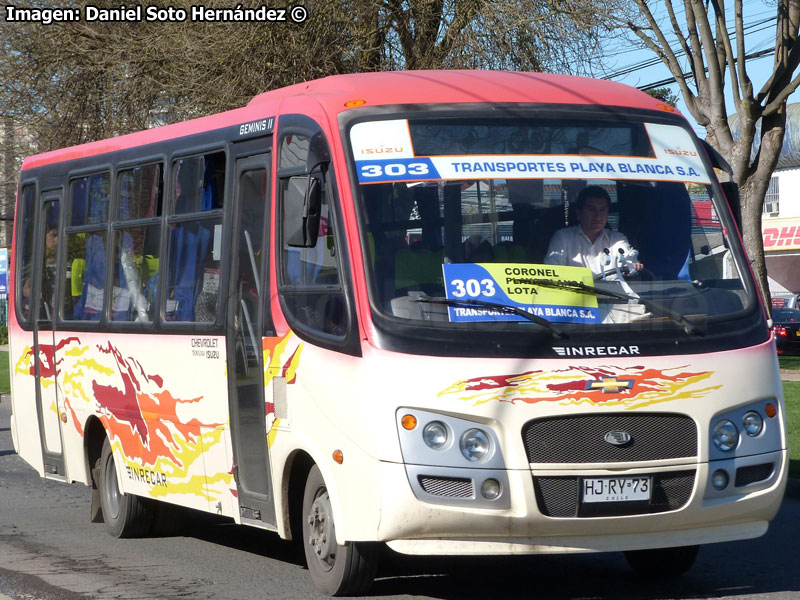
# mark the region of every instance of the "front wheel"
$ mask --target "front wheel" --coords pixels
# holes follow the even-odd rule
[[[647,550],[629,551],[625,552],[625,557],[632,568],[641,575],[652,578],[665,578],[676,577],[683,574],[693,566],[698,554],[699,546],[687,546],[681,547]]]
[[[122,494],[119,487],[115,462],[109,441],[106,437],[103,447],[100,460],[98,481],[97,482],[103,519],[109,532],[114,536],[119,538],[144,536],[149,532],[154,513],[152,504],[145,499],[129,494]]]
[[[303,517],[302,530],[304,551],[308,568],[313,582],[320,591],[329,595],[356,595],[364,592],[372,585],[377,569],[377,548],[372,544],[352,542],[342,545],[337,545],[332,508],[327,488],[318,467],[314,465],[308,475],[303,500]]]

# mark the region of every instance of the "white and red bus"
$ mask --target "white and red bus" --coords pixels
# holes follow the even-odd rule
[[[242,109],[27,158],[20,174],[14,240],[10,327],[14,446],[21,456],[46,478],[89,485],[93,488],[92,517],[120,537],[147,534],[162,503],[206,511],[302,541],[314,583],[327,594],[361,593],[372,582],[381,543],[401,553],[435,555],[624,551],[633,568],[673,575],[689,568],[702,544],[761,536],[781,504],[787,473],[785,416],[774,342],[735,224],[735,187],[719,185],[713,169],[727,166],[672,108],[634,89],[607,81],[529,73],[420,71],[337,76],[264,93]],[[555,231],[575,225],[575,199],[590,184],[607,194],[607,235],[627,244],[605,255],[603,268],[549,264],[548,247]]]

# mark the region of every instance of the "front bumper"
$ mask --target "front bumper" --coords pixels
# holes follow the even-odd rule
[[[557,471],[507,470],[509,507],[492,509],[471,506],[468,501],[444,504],[434,503],[418,498],[405,482],[407,475],[404,464],[382,463],[383,489],[393,491],[384,497],[378,537],[398,552],[426,554],[497,554],[614,551],[702,544],[756,537],[765,534],[769,522],[778,511],[784,493],[788,463],[787,450],[729,460],[635,469]],[[656,513],[585,517],[573,516],[548,516],[541,508],[541,497],[537,498],[535,479],[541,475],[566,478],[668,474],[694,470],[693,484],[684,505]],[[772,462],[774,467],[765,479],[735,488],[734,480],[737,470]],[[733,475],[728,493],[719,493],[708,485],[710,473],[722,466],[732,471]]]

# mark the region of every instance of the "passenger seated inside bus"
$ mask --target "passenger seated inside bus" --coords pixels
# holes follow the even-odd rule
[[[58,243],[58,227],[56,218],[56,223],[48,223],[45,238],[45,247],[44,260],[41,283],[41,309],[39,318],[49,320],[53,318],[55,302],[55,287],[56,255]],[[29,307],[32,289],[32,283],[31,272],[24,277],[22,292],[23,306]]]

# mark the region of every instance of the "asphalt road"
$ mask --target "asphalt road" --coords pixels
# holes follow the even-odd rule
[[[13,453],[9,424],[10,403],[0,402],[0,600],[215,599],[319,598],[302,563],[289,545],[272,533],[241,527],[196,513],[170,521],[173,533],[144,539],[118,540],[107,535],[102,524],[89,523],[89,489],[43,480]],[[695,566],[683,579],[654,581],[640,578],[630,570],[621,554],[459,559],[451,560],[404,557],[388,552],[369,598],[414,599],[426,598],[445,599],[530,598],[582,600],[652,600],[712,598],[743,599],[800,599],[800,500],[787,498],[767,535],[757,540],[704,546]]]

